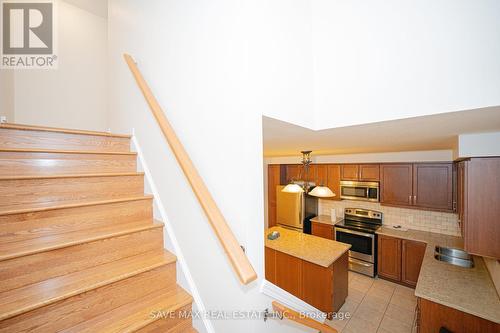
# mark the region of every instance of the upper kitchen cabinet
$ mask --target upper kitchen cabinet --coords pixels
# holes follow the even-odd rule
[[[379,181],[380,179],[380,165],[378,164],[360,164],[359,167],[359,180],[362,181]]]
[[[380,197],[381,203],[385,204],[401,206],[410,206],[412,203],[412,173],[413,171],[412,164],[383,164],[380,168]]]
[[[309,181],[311,181],[315,183],[315,185],[326,185],[328,181],[328,165],[324,164],[311,164],[310,167],[310,174]]]
[[[403,163],[401,164],[383,164],[380,171],[381,179],[381,203],[388,205],[402,206],[410,208],[415,208],[451,212],[453,211],[453,163]]]
[[[286,183],[293,181],[299,180],[302,176],[302,168],[303,168],[302,164],[289,164],[285,165],[285,175]]]
[[[341,179],[344,180],[348,180],[357,181],[359,177],[359,165],[355,164],[343,164],[345,165],[341,165]]]
[[[330,198],[324,198],[326,199],[337,200],[341,200],[340,197],[340,183],[341,169],[340,165],[336,164],[328,164],[327,166],[326,164],[327,170],[327,181],[326,185],[332,190],[335,195],[334,197]]]
[[[380,164],[345,164],[341,166],[341,180],[362,181],[380,181]]]
[[[272,227],[272,226],[276,225],[276,187],[281,184],[281,165],[268,165],[268,227]]]
[[[417,207],[439,210],[449,211],[453,211],[453,163],[442,163],[438,164],[434,163],[426,164],[413,164],[413,205]]]
[[[500,215],[500,158],[474,158],[469,160],[460,162],[458,166],[458,191],[458,211],[463,233],[465,250],[472,254],[500,259],[500,223],[497,222]]]

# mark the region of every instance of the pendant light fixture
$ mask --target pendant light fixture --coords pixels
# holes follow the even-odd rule
[[[302,162],[304,173],[304,181],[300,181],[301,175],[299,173],[299,178],[296,183],[292,178],[289,184],[285,186],[282,190],[282,192],[293,193],[300,193],[305,192],[312,196],[324,198],[329,197],[333,197],[336,195],[326,186],[316,186],[309,192],[310,186],[308,181],[309,177],[309,168],[312,161],[310,156],[312,151],[301,151],[302,155]]]
[[[336,196],[328,187],[324,186],[316,186],[308,193],[309,195],[322,198],[332,197]]]
[[[304,192],[304,190],[300,185],[293,183],[288,183],[282,190],[282,192],[291,193],[299,193]]]
[[[295,180],[292,178],[288,184],[282,189],[282,192],[291,193],[297,193],[308,192],[309,188],[309,184],[307,180],[308,178],[309,166],[311,162],[310,155],[311,151],[301,151],[302,155],[302,161],[301,161],[303,166],[304,174],[305,181],[303,183],[300,179],[302,174],[302,170],[299,174],[299,179]],[[297,184],[296,181],[302,184],[301,185]]]

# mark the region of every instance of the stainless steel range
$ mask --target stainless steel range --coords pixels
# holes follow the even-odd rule
[[[380,228],[382,224],[382,212],[356,208],[346,208],[344,212],[344,219],[339,222],[335,225],[335,240],[341,242],[351,244],[352,246],[349,252],[349,270],[355,271],[367,275],[374,277],[376,273],[377,255],[377,243],[376,230]]]

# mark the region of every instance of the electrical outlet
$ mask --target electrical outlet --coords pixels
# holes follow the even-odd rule
[[[7,117],[5,116],[0,116],[0,123],[6,123],[7,121]]]

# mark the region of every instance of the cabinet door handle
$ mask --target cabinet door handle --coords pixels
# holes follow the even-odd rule
[[[410,194],[409,199],[409,203],[412,204],[412,197]]]
[[[414,195],[414,204],[418,203],[417,202],[417,197],[418,196]]]

